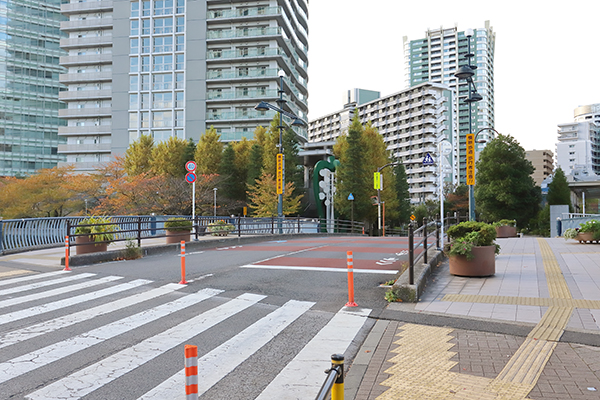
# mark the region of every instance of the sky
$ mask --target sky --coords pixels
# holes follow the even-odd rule
[[[413,40],[424,38],[427,29],[450,28],[457,26],[459,30],[484,28],[487,19],[496,33],[495,62],[495,129],[502,134],[509,134],[516,138],[525,150],[555,150],[558,124],[573,122],[575,107],[600,103],[600,19],[600,0],[562,1],[557,2],[533,0],[506,0],[502,1],[476,0],[462,2],[431,0],[309,0],[309,99],[309,120],[343,109],[343,93],[349,89],[358,88],[379,91],[382,97],[405,89],[405,61],[403,55],[403,37]],[[456,4],[470,5],[469,11]]]

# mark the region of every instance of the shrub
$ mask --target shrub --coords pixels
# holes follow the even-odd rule
[[[473,259],[472,248],[476,246],[495,246],[495,253],[498,254],[500,249],[499,245],[495,244],[496,235],[496,231],[493,225],[487,224],[482,222],[470,221],[466,221],[448,228],[447,233],[450,239],[450,243],[446,245],[445,250],[449,256],[464,256],[469,260]]]
[[[112,220],[110,217],[96,216],[90,216],[80,221],[74,232],[76,235],[88,235],[92,236],[95,242],[112,242],[114,239],[114,233],[118,232],[119,228],[116,224],[112,224]]]
[[[592,233],[593,237],[593,240],[600,240],[600,222],[596,220],[591,220],[580,224],[579,232],[582,233]]]
[[[492,225],[495,227],[504,226],[508,226],[515,227],[516,225],[516,220],[502,219],[502,220],[495,222]]]
[[[191,231],[193,225],[191,220],[181,217],[172,217],[167,220],[164,224],[165,230],[174,231]]]
[[[563,235],[565,239],[575,239],[577,236],[579,232],[579,228],[569,228],[564,231]]]
[[[221,220],[211,223],[207,226],[207,230],[209,233],[210,231],[213,236],[225,235],[234,230],[235,229],[233,224],[228,223],[223,220]]]

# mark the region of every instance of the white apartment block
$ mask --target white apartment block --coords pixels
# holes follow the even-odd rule
[[[308,136],[311,143],[335,140],[339,136],[347,133],[353,117],[357,112],[363,126],[370,121],[383,137],[392,158],[403,163],[407,174],[411,203],[415,204],[427,200],[437,200],[439,196],[439,155],[440,141],[446,139],[443,143],[449,142],[447,147],[452,148],[452,92],[447,86],[433,83],[423,83],[396,93],[361,104],[351,103],[341,110],[310,121]],[[442,164],[444,181],[452,183],[451,150],[450,154],[444,153]],[[436,161],[436,165],[431,166],[423,165],[423,160],[428,152]]]
[[[561,124],[558,125],[558,142],[556,145],[556,156],[557,166],[563,169],[566,175],[570,175],[577,179],[584,179],[587,177],[597,178],[600,174],[600,104],[594,104],[579,107],[575,109],[574,116],[574,122]]]
[[[279,70],[284,72],[285,109],[305,120],[308,113],[307,69],[308,63],[308,0],[223,1],[219,0],[94,0],[90,1],[72,0],[61,7],[62,13],[70,18],[61,24],[61,29],[70,35],[60,45],[70,53],[60,61],[69,71],[60,78],[69,89],[59,95],[68,107],[59,114],[68,121],[66,127],[60,128],[59,135],[67,137],[67,144],[58,150],[67,156],[66,164],[74,164],[79,172],[91,171],[116,155],[123,154],[129,145],[142,134],[151,135],[157,143],[173,136],[197,141],[207,128],[214,126],[223,141],[239,140],[243,137],[252,138],[256,125],[269,126],[275,111],[258,111],[253,108],[262,100],[274,104],[279,96]],[[306,140],[306,129],[295,129],[301,140]]]

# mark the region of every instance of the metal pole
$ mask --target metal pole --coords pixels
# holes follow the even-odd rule
[[[192,184],[192,221],[195,221],[195,180]],[[197,230],[196,226],[193,225],[193,229],[195,233]]]
[[[377,235],[378,237],[381,233],[381,204],[380,189],[378,189],[377,192],[378,213],[378,231]]]
[[[424,217],[423,220],[423,235],[424,239],[423,242],[424,260],[424,264],[427,264],[428,260],[427,261],[428,243],[428,235],[427,226],[428,222],[426,217]]]
[[[213,189],[214,193],[214,216],[216,217],[217,213],[216,215],[216,209],[217,205],[216,198],[217,188],[215,188]]]
[[[441,147],[443,140],[439,141],[438,149],[439,169],[440,173],[439,182],[440,188],[439,193],[440,207],[441,229],[440,236],[441,238],[438,243],[438,248],[443,248],[444,224],[444,204],[443,181],[443,163]]]
[[[474,203],[474,185],[469,185],[469,221],[475,221]],[[472,103],[469,101],[468,104],[469,133],[470,135],[472,132]],[[468,92],[469,100],[471,99],[472,92],[471,87],[471,82],[468,82]],[[471,36],[468,36],[468,50],[467,54],[471,54],[470,51]],[[467,57],[468,65],[471,66],[470,57]]]
[[[408,237],[409,241],[408,245],[409,255],[409,284],[413,285],[414,283],[414,235],[412,223],[411,221],[409,224],[409,232]]]
[[[277,208],[278,215],[278,225],[279,233],[282,234],[283,204],[283,194],[285,190],[285,174],[283,171],[282,176],[282,193],[278,195],[278,210]],[[279,117],[279,153],[283,155],[282,134],[283,136],[282,114],[281,110],[278,111]],[[280,88],[279,91],[279,99],[277,102],[280,109],[283,107],[284,102],[283,95],[284,91],[283,86],[283,74],[280,73],[280,80],[279,84]]]

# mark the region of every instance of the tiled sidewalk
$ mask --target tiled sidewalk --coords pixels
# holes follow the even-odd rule
[[[386,321],[386,329],[377,334],[378,343],[354,399],[361,400],[420,399],[600,399],[600,346],[600,323],[600,245],[582,244],[560,238],[552,239],[523,238],[498,240],[503,249],[497,259],[495,276],[486,278],[469,278],[450,276],[447,264],[441,266],[431,279],[421,302],[414,304],[390,304],[384,317],[398,321]],[[413,322],[404,324],[403,318]]]

